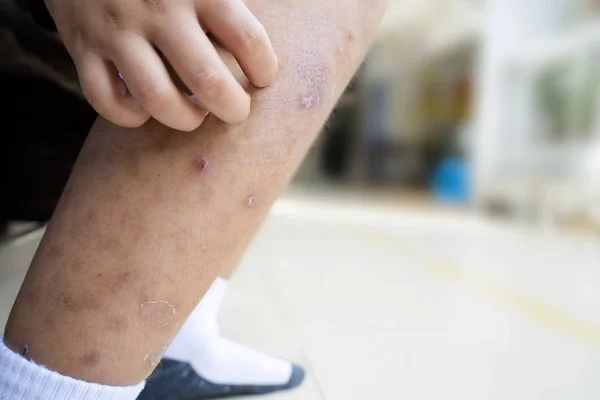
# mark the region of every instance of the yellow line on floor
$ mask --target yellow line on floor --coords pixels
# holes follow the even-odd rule
[[[416,262],[433,275],[459,285],[512,309],[529,318],[543,324],[547,327],[584,342],[596,348],[600,348],[600,326],[595,325],[545,303],[533,297],[529,296],[497,283],[462,270],[448,261],[434,258],[425,251],[421,251],[414,247],[406,248],[384,236],[376,230],[368,229],[361,238],[393,254],[401,254],[402,258],[414,256]]]

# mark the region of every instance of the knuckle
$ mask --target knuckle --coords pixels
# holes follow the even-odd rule
[[[247,49],[254,49],[262,45],[266,44],[266,32],[262,29],[252,27],[241,30],[239,34],[239,40],[242,46]]]
[[[156,81],[147,82],[141,89],[138,100],[143,105],[148,108],[156,108],[160,107],[165,104],[168,99],[168,89],[162,84]]]
[[[202,91],[205,96],[211,96],[223,88],[224,84],[224,77],[220,73],[213,69],[209,68],[205,68],[195,73],[194,78],[194,82],[197,88]]]
[[[217,11],[218,12],[222,13],[226,13],[231,12],[231,11],[234,7],[238,1],[239,0],[213,0],[211,7]]]

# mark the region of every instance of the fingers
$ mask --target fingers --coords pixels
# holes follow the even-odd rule
[[[275,79],[278,68],[277,58],[266,31],[263,26],[241,0],[210,0],[200,2],[199,16],[201,24],[228,50],[233,54],[244,72],[252,84],[259,87],[267,86]]]
[[[150,117],[149,113],[141,108],[139,103],[131,96],[127,94],[127,90],[125,85],[119,77],[116,68],[112,64],[95,54],[88,52],[74,58],[77,68],[81,85],[85,96],[96,112],[106,119],[118,125],[132,128],[142,126]]]
[[[114,62],[121,73],[131,93],[146,111],[159,122],[176,130],[189,131],[196,129],[204,120],[206,112],[191,102],[187,96],[179,91],[171,79],[165,66],[153,47],[144,38],[135,35],[131,35],[121,41],[114,51]]]
[[[181,23],[173,30],[153,38],[154,42],[189,89],[206,108],[210,112],[223,121],[229,123],[240,123],[248,117],[250,110],[250,97],[236,80],[219,56],[214,47],[203,31],[195,16],[184,14],[180,19]]]

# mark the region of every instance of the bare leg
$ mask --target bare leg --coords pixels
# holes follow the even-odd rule
[[[219,277],[226,280],[230,279],[239,266],[241,262],[247,246],[250,241],[251,240],[247,240],[244,244],[240,246],[238,251],[233,254],[229,263],[224,265],[221,269],[219,273]]]
[[[235,266],[232,266],[228,268],[223,269],[220,274],[220,277],[226,280],[229,280],[237,268],[238,268],[239,264],[236,263]]]
[[[17,352],[27,347],[31,359],[65,375],[109,385],[127,385],[139,382],[147,377],[186,318],[223,267],[234,262],[303,158],[343,89],[363,58],[381,15],[384,4],[379,0],[325,0],[283,1],[252,0],[247,2],[267,27],[277,50],[281,66],[279,78],[270,88],[253,93],[253,111],[248,121],[238,126],[226,126],[213,118],[193,134],[178,133],[152,122],[137,130],[120,129],[100,119],[92,131],[65,192],[32,265],[11,314],[6,331],[5,342]]]

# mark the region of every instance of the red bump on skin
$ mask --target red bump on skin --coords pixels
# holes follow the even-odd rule
[[[204,172],[208,168],[210,163],[209,162],[207,158],[203,156],[200,156],[195,159],[196,166],[199,172]]]

